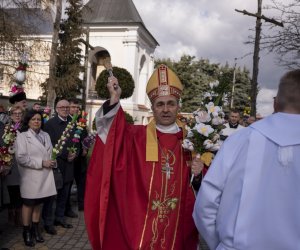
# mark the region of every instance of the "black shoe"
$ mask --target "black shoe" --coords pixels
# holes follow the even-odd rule
[[[37,223],[32,223],[32,236],[35,240],[35,241],[39,243],[43,243],[45,241],[41,234],[40,227],[39,229],[39,224]]]
[[[67,217],[74,218],[78,218],[78,216],[74,211],[70,210],[69,210],[65,212],[65,216]]]
[[[56,226],[60,226],[64,228],[71,229],[69,228],[73,228],[73,226],[72,225],[67,223],[63,221],[54,221],[54,225]]]
[[[35,242],[33,240],[32,235],[30,231],[29,226],[25,228],[24,229],[23,233],[23,237],[25,245],[31,247],[35,246]]]
[[[45,225],[44,228],[46,232],[47,233],[51,235],[56,235],[57,233],[56,228],[55,230],[54,226],[49,226]]]

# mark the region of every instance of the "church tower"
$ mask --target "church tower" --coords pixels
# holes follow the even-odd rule
[[[108,53],[113,64],[111,65],[127,69],[133,77],[135,84],[134,92],[132,97],[121,101],[123,108],[134,117],[136,124],[146,124],[148,121],[150,104],[147,98],[146,91],[146,83],[153,71],[154,65],[154,61],[153,54],[158,43],[147,29],[132,1],[133,0],[91,0],[83,7],[83,15],[84,25],[88,30],[88,42],[95,48],[89,50],[88,57],[87,84],[86,82],[87,90],[87,104],[86,106],[92,117],[104,100],[98,100],[95,91],[95,86],[97,78],[104,68],[103,63],[103,56]]]

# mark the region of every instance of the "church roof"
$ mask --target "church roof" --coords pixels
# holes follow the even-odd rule
[[[158,46],[158,42],[156,40],[148,30],[145,25],[136,8],[132,0],[91,0],[83,7],[82,12],[83,23],[87,25],[99,24],[103,25],[115,25],[120,24],[124,25],[124,24],[128,25],[133,24],[142,26]]]
[[[82,16],[85,23],[138,23],[144,24],[135,6],[131,0],[90,0],[83,8]]]

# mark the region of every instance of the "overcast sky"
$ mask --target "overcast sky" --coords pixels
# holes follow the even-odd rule
[[[237,58],[237,65],[242,67],[245,66],[252,72],[252,58],[253,46],[244,44],[248,39],[249,35],[254,35],[255,21],[257,20],[253,17],[243,15],[234,11],[235,8],[241,10],[245,9],[254,13],[257,11],[257,1],[253,0],[164,0],[133,0],[133,1],[147,28],[160,44],[155,53],[156,58],[169,58],[177,60],[184,54],[195,56],[198,58],[206,58],[213,62],[224,64],[226,62],[233,66],[234,64],[234,58]],[[276,56],[263,51],[260,54],[259,86],[261,90],[258,96],[258,112],[265,116],[273,112],[272,103],[280,76],[284,73],[285,69],[276,65]],[[267,10],[263,10],[266,16],[275,14]],[[264,5],[271,2],[268,0],[263,0]]]

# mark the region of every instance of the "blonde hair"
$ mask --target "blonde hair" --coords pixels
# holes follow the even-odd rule
[[[18,106],[12,106],[10,110],[10,115],[17,110],[20,110],[22,113],[22,117],[24,115],[24,111],[22,107]]]

